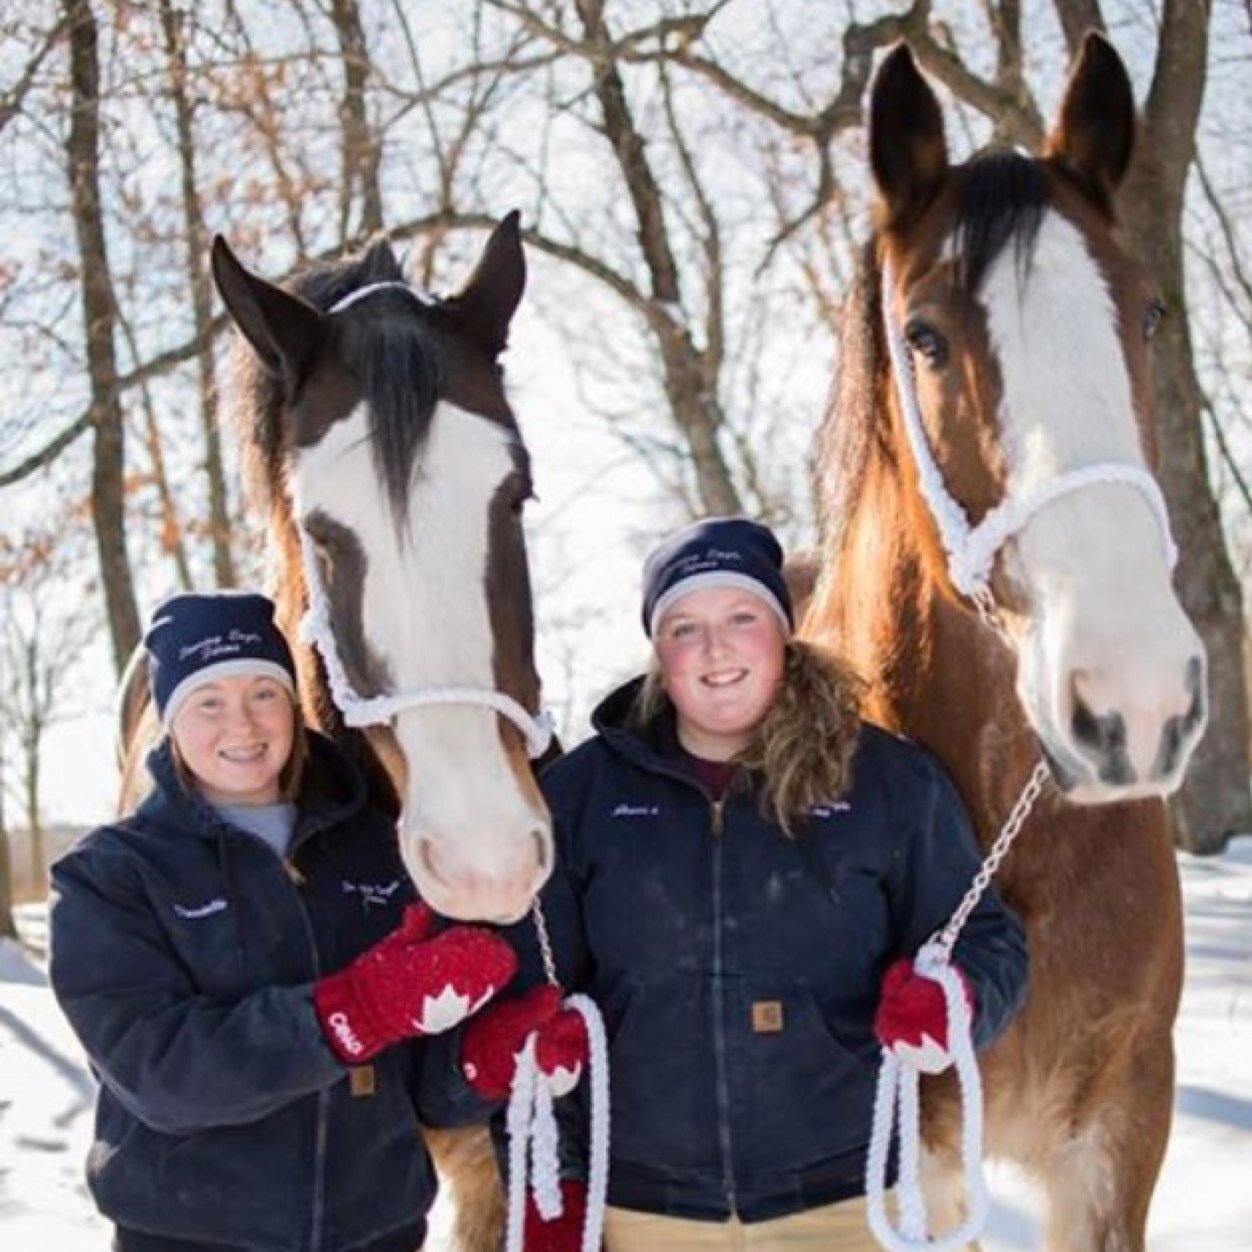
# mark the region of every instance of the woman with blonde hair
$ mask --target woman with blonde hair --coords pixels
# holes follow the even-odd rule
[[[705,1249],[875,1249],[864,1208],[865,1171],[880,1045],[910,1052],[932,1070],[950,1062],[943,991],[911,971],[914,952],[955,910],[980,863],[962,803],[938,763],[925,751],[860,719],[861,684],[838,659],[796,638],[779,543],[767,528],[745,518],[711,518],[679,531],[650,555],[643,573],[643,626],[654,648],[652,670],[609,695],[592,715],[596,735],[550,767],[542,780],[558,834],[559,864],[542,900],[558,972],[565,989],[589,993],[602,1009],[610,1045],[611,1153],[605,1233],[606,1252]],[[1024,996],[1027,959],[1022,927],[989,890],[963,930],[953,957],[972,1005],[975,1047],[986,1046],[1006,1027]],[[576,1151],[565,1164],[566,1217],[548,1225],[529,1214],[527,1252],[570,1252],[580,1246],[583,1161]],[[529,983],[542,978],[535,932],[522,924],[511,936]],[[476,1041],[506,1009],[501,1004],[470,1025],[465,1042],[471,1070],[484,1068]],[[541,1010],[553,993],[541,988],[527,994]]]

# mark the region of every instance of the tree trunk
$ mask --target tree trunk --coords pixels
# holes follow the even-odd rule
[[[680,271],[669,236],[660,189],[648,159],[644,140],[636,125],[612,48],[612,39],[604,15],[604,0],[578,0],[578,10],[593,57],[594,89],[602,117],[604,133],[612,148],[638,224],[638,238],[651,282],[652,307],[649,319],[660,355],[665,393],[675,422],[691,449],[700,507],[709,513],[728,514],[743,512],[743,501],[717,439],[726,422],[719,395],[716,365],[697,346],[685,322],[681,304]]]
[[[1180,554],[1176,582],[1181,602],[1202,637],[1208,654],[1209,723],[1175,806],[1180,842],[1193,851],[1217,852],[1231,832],[1252,829],[1252,798],[1249,793],[1249,738],[1246,679],[1243,662],[1243,610],[1241,590],[1227,551],[1218,506],[1209,484],[1204,450],[1202,395],[1195,373],[1186,309],[1183,227],[1185,185],[1194,157],[1196,127],[1204,91],[1209,19],[1207,6],[1184,0],[1172,0],[1165,5],[1156,67],[1130,178],[1121,198],[1132,250],[1151,264],[1171,315],[1165,319],[1154,343],[1154,383],[1159,424],[1160,476]]]
[[[187,87],[188,69],[185,33],[186,15],[175,11],[170,0],[160,0],[160,15],[169,61],[171,93],[174,105],[186,241],[186,254],[195,333],[199,346],[197,359],[201,417],[205,448],[205,470],[208,482],[209,506],[215,584],[220,587],[233,587],[237,582],[231,543],[232,534],[228,496],[222,458],[213,349],[212,302],[203,210],[196,175],[194,124],[192,100]]]
[[[357,0],[331,0],[332,20],[338,36],[344,69],[345,87],[340,109],[342,132],[342,170],[340,194],[340,238],[350,238],[350,220],[354,190],[359,183],[361,198],[361,213],[358,234],[366,236],[381,232],[383,228],[382,198],[379,178],[380,146],[370,127],[366,106],[366,86],[370,63]]]
[[[3,738],[0,736],[0,939],[7,938],[16,940],[18,936],[12,910],[13,901],[12,851],[6,821],[3,781],[4,773]]]
[[[94,435],[91,506],[115,667],[119,676],[141,633],[125,539],[124,426],[117,389],[118,377],[114,341],[116,305],[108,262],[99,185],[99,75],[96,23],[88,0],[63,0],[69,30],[72,107],[66,151],[81,269],[81,291],[92,398],[92,424]]]

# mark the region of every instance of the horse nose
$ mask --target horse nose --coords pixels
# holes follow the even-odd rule
[[[1183,667],[1184,679],[1168,704],[1152,704],[1136,700],[1134,691],[1115,692],[1096,670],[1077,670],[1072,677],[1072,710],[1070,725],[1073,743],[1079,755],[1102,782],[1115,786],[1157,782],[1168,779],[1184,764],[1207,717],[1203,660],[1192,655]]]
[[[505,925],[517,922],[529,909],[551,870],[550,842],[544,829],[536,825],[524,834],[520,842],[520,853],[507,861],[485,868],[457,850],[456,843],[427,835],[417,836],[416,851],[410,869],[421,896],[444,916],[463,921],[477,921]]]

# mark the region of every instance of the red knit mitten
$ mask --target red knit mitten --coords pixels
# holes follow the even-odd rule
[[[545,985],[518,996],[497,1002],[468,1025],[462,1041],[462,1070],[468,1083],[485,1099],[504,1100],[509,1097],[518,1055],[532,1031],[537,1032],[535,1051],[537,1066],[551,1081],[554,1095],[564,1095],[576,1086],[588,1055],[589,1043],[585,1024],[579,1012],[561,1007],[562,995],[558,987]]]
[[[585,1182],[573,1180],[562,1180],[560,1184],[563,1206],[561,1216],[548,1223],[537,1212],[533,1197],[528,1197],[525,1217],[523,1242],[526,1252],[577,1252],[581,1249],[587,1204],[587,1188]]]
[[[938,982],[915,973],[913,960],[907,958],[894,961],[885,974],[874,1025],[875,1033],[881,1043],[925,1073],[940,1073],[952,1064],[953,1058],[948,1049],[948,1013],[944,989]],[[967,979],[956,966],[951,966],[958,976],[972,1015],[975,1009],[975,999]]]
[[[503,939],[481,928],[457,925],[429,938],[435,917],[425,904],[408,906],[400,927],[341,971],[318,980],[314,990],[314,1004],[322,1028],[334,1052],[348,1064],[364,1062],[392,1043],[411,1037],[436,1034],[453,1027],[474,1012],[513,977],[517,963],[514,951]]]

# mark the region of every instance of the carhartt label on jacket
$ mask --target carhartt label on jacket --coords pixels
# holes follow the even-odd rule
[[[755,1033],[781,1033],[785,1026],[783,1003],[777,1000],[754,1001],[751,1007],[752,1028]]]
[[[215,915],[227,909],[228,903],[224,897],[217,897],[200,905],[190,906],[175,903],[173,907],[176,914],[181,918],[191,920],[197,920]]]
[[[376,1078],[375,1069],[372,1064],[351,1067],[349,1074],[349,1084],[351,1095],[355,1098],[364,1098],[374,1096],[376,1088]]]

